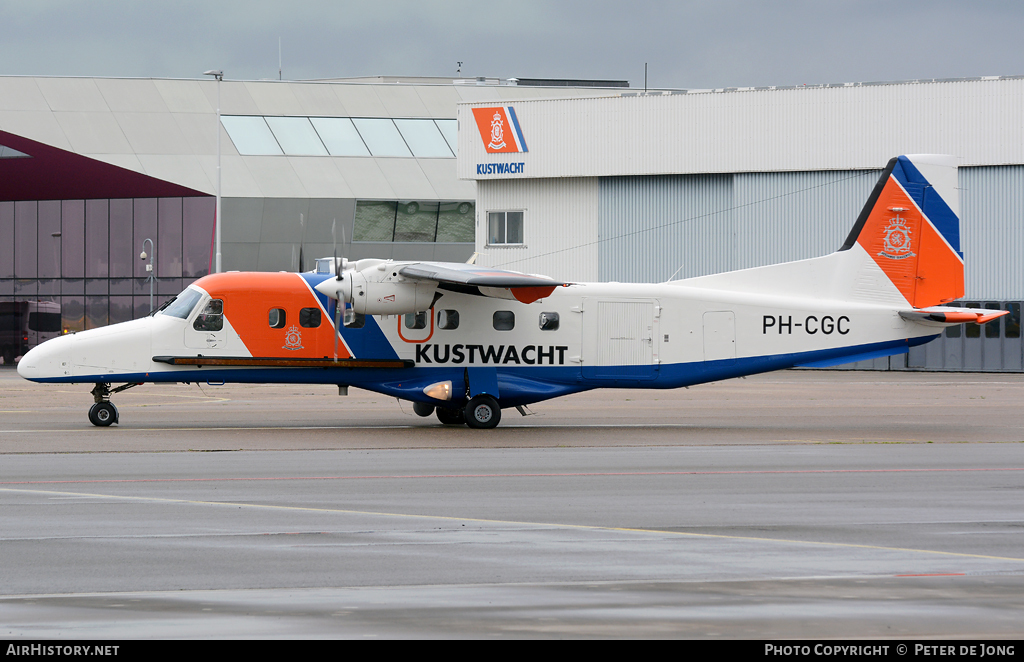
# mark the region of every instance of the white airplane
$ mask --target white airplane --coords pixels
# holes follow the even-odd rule
[[[411,401],[420,416],[436,413],[441,423],[493,429],[502,410],[594,388],[673,388],[798,366],[827,366],[901,353],[936,338],[944,326],[970,322],[982,324],[1008,312],[947,307],[964,293],[955,159],[946,156],[918,155],[891,159],[842,248],[824,257],[657,284],[566,283],[543,277],[462,264],[326,258],[310,273],[218,273],[201,278],[149,317],[51,339],[28,352],[18,366],[20,376],[41,383],[94,383],[90,422],[101,427],[119,421],[110,395],[147,382],[321,383],[354,386]]]

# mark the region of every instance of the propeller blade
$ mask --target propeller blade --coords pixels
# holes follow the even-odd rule
[[[336,228],[336,217],[332,223],[333,252],[334,265],[335,269],[336,280],[341,280],[341,264],[338,258],[337,251]]]
[[[338,346],[340,335],[340,326],[341,312],[344,302],[340,300],[335,300],[335,321],[334,328],[335,326],[334,349],[334,360],[338,362]]]

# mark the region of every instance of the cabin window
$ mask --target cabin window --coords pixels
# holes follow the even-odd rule
[[[437,317],[437,324],[438,328],[446,330],[453,330],[459,328],[459,314],[457,310],[438,310]]]
[[[215,299],[211,299],[202,311],[196,318],[193,324],[194,330],[212,332],[223,330],[223,300]]]
[[[343,316],[343,324],[346,328],[359,329],[363,328],[365,325],[365,315],[363,314],[356,313],[350,304],[344,304],[345,306]]]
[[[284,328],[286,323],[286,314],[284,310],[279,308],[269,310],[269,327],[277,329]]]
[[[488,245],[524,245],[523,222],[524,212],[519,211],[488,212]]]
[[[321,310],[318,308],[304,308],[300,310],[299,317],[300,326],[306,328],[316,328],[320,326],[322,318],[321,315]]]
[[[539,329],[546,331],[553,331],[558,329],[560,320],[558,312],[542,312],[539,316]]]
[[[424,329],[427,325],[427,313],[425,310],[424,312],[412,313],[404,315],[405,327],[409,329]]]
[[[492,321],[494,330],[513,330],[515,323],[515,314],[511,311],[497,311],[493,313]]]

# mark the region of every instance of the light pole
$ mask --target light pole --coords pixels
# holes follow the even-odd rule
[[[146,238],[143,243],[143,250],[139,256],[143,261],[147,261],[147,254],[145,250],[146,241],[150,244],[150,249],[152,256],[146,266],[146,270],[149,274],[147,278],[150,285],[150,292],[149,305],[151,315],[154,309],[154,291],[155,275],[153,265],[156,259],[155,245],[151,238]]]
[[[215,273],[220,273],[222,269],[221,262],[221,198],[222,194],[221,187],[221,91],[220,87],[223,77],[223,70],[208,70],[203,74],[215,77],[217,81],[217,113],[216,117],[217,125],[217,172],[216,195],[215,226]]]

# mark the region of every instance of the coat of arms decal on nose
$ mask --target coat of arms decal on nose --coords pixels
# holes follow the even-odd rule
[[[298,327],[293,325],[289,328],[285,338],[285,344],[282,348],[293,351],[303,349],[301,333]]]

